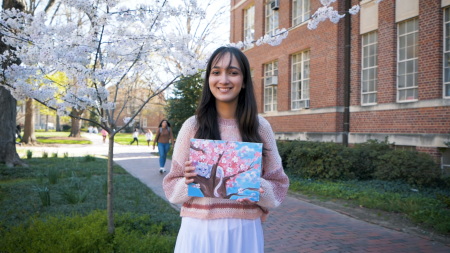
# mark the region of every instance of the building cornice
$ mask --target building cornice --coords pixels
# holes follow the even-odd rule
[[[441,107],[450,106],[450,99],[432,99],[428,100],[420,100],[415,102],[409,103],[392,103],[378,104],[370,106],[350,106],[350,112],[358,112],[377,111],[396,110],[413,109],[424,108],[437,107]]]

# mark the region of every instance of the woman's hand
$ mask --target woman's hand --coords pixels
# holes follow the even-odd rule
[[[194,179],[191,177],[197,176],[197,173],[193,172],[195,171],[195,167],[191,166],[192,164],[192,162],[190,161],[186,161],[185,164],[185,171],[184,175],[185,179],[185,183],[188,185],[193,182],[194,182]]]
[[[153,144],[153,150],[155,150],[155,146]]]
[[[257,203],[256,201],[252,201],[248,198],[244,198],[236,200],[237,202],[245,204],[253,204]],[[259,190],[260,194],[264,193],[264,191],[261,187]]]

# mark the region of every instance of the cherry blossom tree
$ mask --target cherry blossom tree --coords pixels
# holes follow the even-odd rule
[[[108,231],[114,234],[113,207],[113,154],[115,133],[120,131],[133,121],[143,108],[152,98],[161,94],[182,75],[187,76],[197,73],[200,69],[205,69],[207,57],[200,57],[194,49],[199,48],[191,45],[202,45],[203,40],[190,34],[176,34],[167,29],[170,18],[184,15],[204,17],[205,13],[194,0],[189,0],[189,6],[172,6],[166,1],[155,0],[149,3],[132,6],[121,5],[118,0],[60,0],[61,8],[72,8],[80,16],[76,18],[52,22],[45,12],[37,12],[32,15],[17,9],[6,9],[1,13],[0,32],[3,41],[9,48],[0,55],[3,68],[0,78],[0,86],[8,91],[15,99],[22,100],[28,97],[57,112],[58,116],[66,116],[87,121],[104,129],[109,133],[108,172],[108,198],[107,202],[108,224]],[[141,104],[132,116],[126,119],[125,125],[117,128],[120,112],[126,107],[116,108],[115,102],[120,89],[124,88],[126,79],[131,79],[138,73],[146,73],[147,87],[153,91]],[[101,122],[97,122],[73,113],[73,109],[80,111],[85,110],[98,115]],[[47,76],[58,72],[64,73],[70,81],[68,85],[61,84]],[[279,44],[286,34],[273,37]],[[175,64],[166,64],[170,58]],[[108,90],[112,90],[111,97]],[[263,42],[273,41],[269,39]]]

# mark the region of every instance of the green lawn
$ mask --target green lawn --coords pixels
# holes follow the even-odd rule
[[[92,142],[91,141],[84,138],[69,138],[67,137],[71,134],[68,132],[35,132],[35,135],[38,142],[45,144],[92,144]]]
[[[29,168],[22,167],[8,168],[0,163],[0,242],[0,252],[92,252],[96,251],[133,252],[172,252],[181,220],[178,212],[138,180],[130,175],[118,165],[114,165],[114,204],[116,235],[113,239],[107,233],[106,220],[107,196],[107,183],[106,179],[107,159],[103,158],[83,157],[71,157],[67,158],[34,158],[24,160],[30,164]],[[46,205],[46,199],[51,203]],[[116,250],[109,250],[112,246]]]
[[[350,181],[333,181],[311,180],[290,176],[289,190],[311,196],[317,196],[334,199],[341,199],[348,200],[368,208],[380,209],[385,211],[403,213],[407,217],[417,224],[421,224],[432,228],[439,233],[444,234],[450,234],[450,190],[444,187],[438,188],[429,188],[425,187],[419,188],[397,181],[390,181],[374,180],[360,181],[356,180]]]
[[[131,133],[117,133],[115,136],[115,143],[117,143],[123,145],[129,145],[133,140],[133,134]],[[147,145],[147,141],[145,136],[144,134],[140,134],[138,138],[139,141],[139,145]],[[153,145],[153,141],[151,141],[150,144],[151,147]],[[132,144],[136,146],[136,142]]]

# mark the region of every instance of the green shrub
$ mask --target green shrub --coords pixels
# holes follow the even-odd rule
[[[94,155],[86,155],[85,157],[85,161],[88,162],[92,162],[96,161],[96,159]]]
[[[42,158],[48,158],[48,154],[45,150],[42,154]]]
[[[399,150],[393,150],[381,156],[375,161],[376,169],[373,174],[375,178],[382,180],[402,180],[414,185],[435,185],[441,177],[439,168],[432,157],[428,154],[415,151]]]
[[[370,140],[366,143],[356,144],[351,148],[331,142],[289,141],[278,141],[277,145],[282,161],[284,169],[288,174],[297,176],[301,178],[322,179],[339,179],[350,180],[354,179],[367,180],[375,179],[386,180],[400,180],[414,185],[423,186],[445,185],[450,186],[450,179],[446,179],[441,176],[438,166],[432,157],[425,153],[420,153],[416,151],[400,150],[393,150],[387,139],[382,142],[375,140]]]
[[[68,152],[64,152],[63,154],[63,158],[69,158],[69,156]]]
[[[58,157],[58,153],[56,152],[57,153],[52,153],[52,158],[57,158]]]
[[[59,172],[57,168],[52,167],[48,169],[47,174],[48,179],[50,184],[56,184],[58,180],[59,174]]]
[[[94,211],[86,216],[74,215],[76,216],[51,216],[44,219],[40,219],[34,218],[26,223],[12,228],[8,231],[1,228],[0,233],[0,252],[102,252],[173,252],[176,240],[175,236],[164,232],[161,224],[149,224],[149,215],[144,215],[140,216],[129,214],[119,215],[115,215],[115,235],[111,236],[108,232],[107,227],[107,218],[106,211]]]
[[[292,173],[294,173],[304,178],[333,179],[356,178],[352,172],[353,163],[352,158],[353,156],[351,150],[341,145],[337,145],[332,142],[326,142],[322,143],[318,142],[295,142],[297,145],[292,150],[288,157],[287,164],[287,170]]]
[[[69,204],[73,204],[84,203],[86,199],[89,192],[86,188],[82,193],[81,190],[66,188],[61,188],[60,191],[61,198],[68,202]]]
[[[43,206],[50,206],[50,196],[49,189],[46,187],[42,189],[40,188],[37,189],[39,197]]]
[[[27,159],[31,159],[32,157],[33,152],[30,150],[28,150],[26,151]]]
[[[358,179],[366,180],[374,178],[373,174],[377,167],[375,163],[378,159],[381,156],[392,151],[392,149],[387,139],[383,142],[379,142],[378,140],[369,140],[364,143],[355,144],[353,148],[354,154],[353,152],[355,162],[353,171]]]
[[[71,130],[71,126],[69,125],[62,125],[62,131],[66,132]]]

